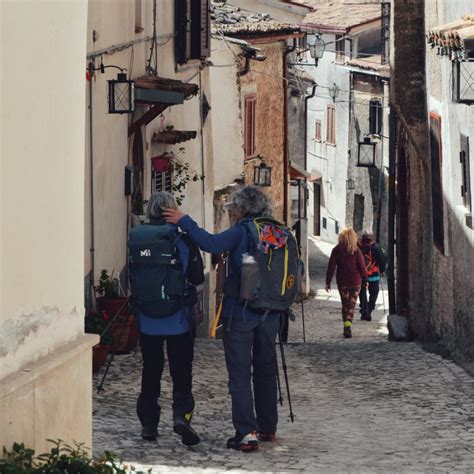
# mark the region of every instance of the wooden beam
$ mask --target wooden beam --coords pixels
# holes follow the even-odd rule
[[[130,136],[138,129],[142,126],[147,124],[150,122],[165,110],[170,104],[158,104],[152,107],[134,122],[130,126],[128,135]]]

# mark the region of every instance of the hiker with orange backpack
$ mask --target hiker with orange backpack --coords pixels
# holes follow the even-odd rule
[[[271,202],[267,195],[256,187],[246,186],[232,195],[228,207],[235,224],[229,229],[218,234],[211,234],[199,227],[193,219],[177,210],[167,209],[163,214],[167,221],[178,225],[203,250],[210,253],[229,252],[228,273],[224,287],[224,300],[219,309],[224,328],[223,335],[225,357],[229,380],[228,384],[232,403],[232,418],[236,434],[227,441],[227,448],[246,452],[258,450],[258,441],[275,441],[277,428],[277,366],[275,342],[279,330],[281,313],[287,309],[294,300],[298,291],[298,252],[295,238],[288,228],[271,218]]]
[[[360,306],[361,320],[368,321],[372,320],[371,314],[375,307],[378,295],[380,290],[379,285],[380,280],[384,273],[386,268],[386,262],[383,250],[374,239],[374,234],[367,230],[363,232],[361,241],[358,244],[364,258],[368,276],[368,287],[362,287],[359,295],[360,301]],[[369,298],[367,298],[367,290],[369,294]]]

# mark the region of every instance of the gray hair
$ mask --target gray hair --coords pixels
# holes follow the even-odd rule
[[[147,219],[160,219],[162,215],[162,211],[168,208],[175,209],[179,209],[175,199],[173,195],[167,192],[154,192],[151,196],[148,203],[147,210]]]
[[[362,234],[362,239],[371,240],[373,240],[374,236],[374,233],[372,231],[368,230],[364,230]]]
[[[242,213],[243,217],[250,217],[271,216],[273,211],[272,208],[272,204],[270,198],[265,193],[255,186],[246,186],[235,192],[231,195],[229,205],[231,207],[237,207]]]

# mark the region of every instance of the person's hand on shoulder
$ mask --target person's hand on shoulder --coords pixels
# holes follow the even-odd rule
[[[162,211],[162,216],[165,220],[168,223],[175,224],[177,225],[180,220],[186,215],[179,210],[169,208]]]

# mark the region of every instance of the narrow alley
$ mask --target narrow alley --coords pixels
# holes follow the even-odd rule
[[[424,351],[419,344],[387,342],[383,306],[386,295],[380,297],[373,322],[354,321],[354,339],[344,340],[341,335],[340,304],[335,290],[328,296],[322,289],[330,244],[310,241],[310,269],[313,287],[317,290],[317,298],[305,302],[306,344],[303,340],[300,306],[295,309],[297,320],[291,324],[289,342],[285,347],[292,405],[296,420],[291,424],[281,365],[280,372],[284,401],[280,413],[278,439],[275,444],[261,443],[259,453],[245,454],[227,450],[224,443],[233,432],[226,382],[226,372],[221,341],[197,339],[194,372],[194,394],[197,402],[193,426],[201,434],[202,442],[195,448],[185,448],[172,431],[170,379],[165,368],[162,400],[163,409],[158,441],[154,443],[144,442],[140,436],[140,425],[135,414],[135,405],[140,385],[141,358],[139,352],[117,357],[111,369],[103,392],[94,398],[94,448],[96,452],[110,450],[122,457],[124,461],[157,472],[361,472],[474,472],[474,379],[453,363],[438,356]]]

